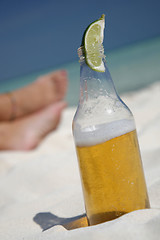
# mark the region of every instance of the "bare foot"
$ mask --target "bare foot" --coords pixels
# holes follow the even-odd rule
[[[0,121],[3,121],[10,120],[11,117],[18,118],[34,112],[43,108],[50,104],[64,99],[67,89],[68,80],[67,77],[67,73],[64,69],[59,71],[53,72],[43,76],[39,77],[36,81],[29,85],[25,87],[19,89],[12,92],[11,95],[5,94],[1,94],[0,97]]]
[[[0,124],[0,150],[30,150],[35,148],[49,132],[55,130],[59,123],[62,111],[66,106],[65,102],[60,101],[46,107],[46,108],[40,111],[30,115],[26,117],[21,118],[11,122],[5,122]]]
[[[43,95],[45,90],[47,92],[46,97],[48,102],[46,102],[46,104],[50,103],[54,101],[62,100],[64,97],[66,93],[67,89],[68,81],[67,77],[67,73],[65,70],[61,70],[59,71],[53,72],[43,76],[39,77],[36,82],[37,87],[39,83],[39,89],[40,87],[43,91]],[[45,85],[48,84],[47,86]]]

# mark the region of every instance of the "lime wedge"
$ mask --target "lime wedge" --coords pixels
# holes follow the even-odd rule
[[[92,69],[96,71],[103,72],[105,71],[104,63],[103,63],[100,50],[103,46],[102,46],[104,35],[105,17],[105,15],[103,14],[100,19],[97,20],[90,24],[84,33],[83,37],[82,44],[84,47],[84,52],[87,65]]]

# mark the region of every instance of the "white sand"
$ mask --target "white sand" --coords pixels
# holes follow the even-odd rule
[[[133,239],[149,240],[160,239],[160,82],[159,82],[141,91],[123,96],[122,98],[132,111],[135,117],[138,133],[140,146],[150,201],[152,209],[136,211],[125,215],[115,220],[94,226],[69,230],[62,226],[62,218],[71,218],[85,213],[78,167],[73,140],[71,126],[73,117],[75,110],[70,108],[65,111],[59,129],[51,134],[46,138],[38,149],[30,152],[17,152],[9,151],[0,153],[0,240],[56,240],[61,240],[65,239],[69,240],[90,239],[96,240]],[[50,228],[53,224],[53,219],[59,224]],[[48,226],[49,230],[42,231],[42,227],[45,230]],[[57,216],[59,218],[54,218],[53,214]],[[36,216],[35,221],[32,219]]]

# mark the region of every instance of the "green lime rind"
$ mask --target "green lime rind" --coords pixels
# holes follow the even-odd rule
[[[92,69],[96,71],[103,72],[105,71],[104,64],[102,60],[102,57],[99,56],[101,56],[100,49],[102,45],[104,36],[104,29],[105,19],[105,15],[103,14],[100,19],[97,20],[91,23],[86,29],[83,35],[82,42],[81,46],[83,46],[85,58],[87,65]]]
[[[81,45],[82,48],[85,44],[85,37],[86,33],[92,24],[94,24],[94,23],[99,21],[100,20],[104,20],[105,22],[105,14],[101,14],[103,15],[97,20],[96,20],[90,24],[89,25],[85,30],[83,34]]]

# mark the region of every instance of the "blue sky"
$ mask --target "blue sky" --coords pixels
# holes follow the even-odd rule
[[[77,60],[77,49],[80,45],[82,36],[85,29],[90,23],[100,17],[102,13],[106,14],[106,23],[104,44],[105,52],[112,49],[160,35],[160,0],[102,0],[96,1],[92,0],[71,1],[31,0],[23,1],[1,0],[0,5],[0,81],[34,72],[51,67],[55,67],[61,64]]]

